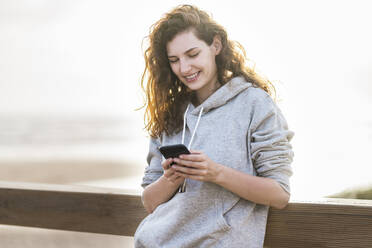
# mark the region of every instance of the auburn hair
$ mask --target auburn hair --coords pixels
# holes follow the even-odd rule
[[[169,62],[167,54],[166,45],[170,41],[178,34],[191,29],[197,37],[208,45],[211,45],[215,36],[219,37],[222,45],[222,49],[216,57],[217,73],[218,82],[223,85],[235,76],[243,76],[247,82],[251,82],[256,87],[260,87],[273,97],[275,94],[275,87],[269,80],[256,73],[254,66],[248,64],[248,59],[242,45],[238,42],[229,40],[225,29],[213,20],[210,15],[194,6],[190,5],[180,5],[164,15],[161,19],[151,26],[149,35],[146,38],[148,42],[148,46],[144,53],[145,64],[145,68],[141,78],[141,84],[146,96],[144,105],[145,109],[145,126],[151,137],[159,137],[164,132],[168,135],[176,133],[182,128],[183,114],[187,104],[191,99],[192,93],[177,77],[172,71]]]

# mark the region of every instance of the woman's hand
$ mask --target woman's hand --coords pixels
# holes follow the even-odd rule
[[[194,180],[203,181],[216,182],[223,168],[223,166],[213,161],[205,154],[201,151],[191,151],[190,150],[191,154],[185,154],[173,159],[176,164],[171,167],[176,170],[175,175],[184,178],[189,178]]]
[[[184,178],[179,175],[176,174],[176,171],[174,167],[173,169],[174,164],[173,166],[169,166],[174,162],[172,158],[168,158],[170,159],[167,159],[162,162],[162,166],[164,170],[164,172],[163,177],[167,179],[168,181],[177,186],[179,186],[183,183],[184,179]]]

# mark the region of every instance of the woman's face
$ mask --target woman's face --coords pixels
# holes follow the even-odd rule
[[[189,88],[197,93],[197,97],[200,103],[202,102],[218,88],[219,84],[217,81],[217,68],[215,60],[215,56],[220,52],[221,46],[219,39],[215,38],[212,44],[209,46],[204,41],[197,38],[192,30],[189,30],[175,35],[174,39],[167,43],[167,53],[171,69],[181,82]]]

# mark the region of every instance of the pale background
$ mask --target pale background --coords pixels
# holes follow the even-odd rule
[[[147,135],[143,130],[143,110],[135,111],[143,103],[139,82],[143,67],[141,41],[148,33],[149,27],[165,12],[180,3],[193,3],[193,1],[95,1],[20,0],[10,1],[0,0],[0,180],[49,183],[80,184],[122,188],[138,192],[147,152]],[[372,20],[368,1],[198,1],[198,6],[213,14],[214,18],[227,29],[231,39],[237,40],[245,46],[248,55],[262,72],[277,84],[282,101],[279,102],[291,129],[296,133],[293,143],[295,154],[292,182],[292,199],[308,199],[326,196],[350,187],[364,187],[372,184],[370,152],[372,145],[372,57],[370,24]],[[24,247],[28,245],[51,247],[79,247],[91,246],[90,241],[122,248],[127,239],[122,237],[0,226],[0,239],[8,241],[9,247]]]

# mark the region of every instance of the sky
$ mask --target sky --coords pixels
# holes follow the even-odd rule
[[[0,114],[6,115],[85,116],[94,115],[124,117],[131,120],[135,127],[133,131],[138,140],[138,148],[147,143],[146,135],[141,128],[143,124],[143,112],[134,110],[142,105],[142,94],[139,83],[144,64],[141,45],[151,25],[167,11],[181,3],[195,4],[213,15],[216,20],[226,28],[231,39],[239,41],[245,47],[248,57],[254,61],[258,69],[277,85],[281,100],[279,104],[295,136],[292,142],[295,154],[293,166],[292,191],[295,197],[318,197],[337,192],[348,187],[372,184],[371,161],[369,157],[372,145],[372,57],[370,24],[372,20],[368,1],[231,1],[227,3],[223,1],[136,1],[130,2],[117,0],[98,1],[17,0],[13,1],[0,1]],[[147,146],[133,155],[142,157],[146,152]]]

